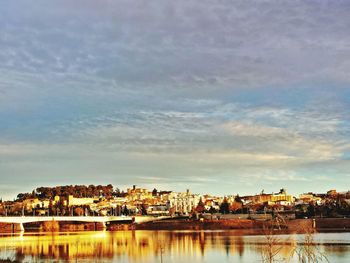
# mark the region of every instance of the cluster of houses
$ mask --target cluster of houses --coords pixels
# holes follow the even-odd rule
[[[232,195],[224,197],[194,194],[189,191],[181,192],[150,190],[134,186],[121,195],[105,198],[101,196],[90,198],[77,198],[72,195],[64,196],[55,196],[51,199],[28,198],[20,201],[6,202],[0,202],[0,215],[4,216],[9,215],[78,215],[82,216],[97,215],[149,215],[153,216],[168,215],[190,215],[194,213],[202,213],[253,214],[278,212],[289,217],[295,217],[295,211],[296,207],[307,206],[311,204],[320,206],[329,200],[333,200],[340,195],[346,200],[350,196],[349,192],[345,193],[337,193],[334,189],[324,194],[318,194],[310,193],[302,194],[297,198],[289,194],[283,189],[276,193],[264,193],[264,190],[259,194],[247,196]]]

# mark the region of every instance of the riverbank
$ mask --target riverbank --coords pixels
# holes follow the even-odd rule
[[[37,223],[25,224],[24,227],[25,231],[45,232],[70,231],[96,231],[105,229],[109,231],[130,230],[166,230],[170,231],[175,230],[247,230],[262,230],[266,228],[284,230],[289,232],[300,233],[314,229],[321,232],[332,231],[337,231],[350,232],[350,218],[317,218],[315,219],[297,219],[280,221],[272,220],[233,219],[205,220],[175,219],[147,222],[135,224],[119,223],[109,223],[105,225],[100,223],[68,222],[61,222],[53,221]],[[4,223],[0,223],[0,233],[17,232],[22,231],[19,224]]]
[[[62,232],[97,231],[105,230],[105,226],[101,223],[97,222],[96,223],[92,222],[68,222],[48,221],[43,222],[39,222],[23,224],[24,231],[29,232]],[[20,224],[12,223],[0,223],[0,233],[13,233],[22,231]],[[128,230],[124,226],[123,230]]]
[[[240,219],[209,220],[199,221],[201,220],[168,220],[151,222],[147,222],[139,224],[130,225],[128,229],[139,230],[166,230],[170,231],[175,230],[250,230],[263,230],[267,228],[281,230],[296,233],[303,233],[307,232],[311,229],[322,232],[327,231],[339,231],[350,232],[350,218],[318,218],[316,219],[300,219],[286,220],[282,222],[273,220],[262,220]],[[111,230],[119,230],[121,227],[112,225],[108,227]]]

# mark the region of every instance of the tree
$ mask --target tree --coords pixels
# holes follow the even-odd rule
[[[121,193],[119,187],[118,189],[117,187],[113,193],[113,196],[117,197],[121,197],[120,196]]]
[[[110,198],[112,196],[113,192],[113,186],[110,184],[106,185],[108,186],[102,186],[102,192],[104,197],[106,198]]]
[[[99,185],[98,186],[92,185],[87,186],[85,185],[70,185],[51,187],[39,187],[34,190],[30,193],[19,193],[16,200],[22,201],[26,199],[34,198],[45,199],[51,199],[57,196],[65,196],[72,195],[77,198],[81,198],[90,197],[90,198],[97,197],[101,195],[106,198],[110,198],[114,194],[112,184],[105,185],[107,186]],[[117,193],[120,193],[119,188]]]
[[[65,214],[66,216],[67,208],[62,201],[59,201],[56,205],[57,208],[56,215],[58,211],[60,214],[60,215],[64,216]]]
[[[158,192],[156,188],[154,188],[152,192],[152,196],[157,196]]]
[[[54,211],[53,210],[53,203],[51,199],[50,198],[48,209],[49,214],[52,215],[53,215]]]
[[[122,212],[123,215],[129,215],[129,210],[126,205],[125,205]]]
[[[228,202],[226,197],[225,197],[221,205],[220,206],[220,213],[223,214],[227,214],[229,213],[229,209],[230,205]]]
[[[237,194],[235,198],[235,202],[243,203],[242,200],[238,194]]]
[[[203,198],[200,198],[198,203],[195,209],[195,211],[199,213],[203,213],[205,211],[205,207],[203,202],[202,199]]]
[[[314,217],[315,215],[315,207],[313,203],[310,203],[307,209],[308,218],[309,217]]]
[[[209,213],[213,214],[218,212],[217,211],[212,205],[209,210]]]
[[[44,198],[49,199],[53,197],[53,188],[49,187],[39,187],[36,189],[37,195],[38,193],[39,198],[43,198],[44,200]]]
[[[18,201],[22,201],[31,197],[30,196],[28,193],[19,193],[17,196],[16,200]]]
[[[234,202],[230,205],[229,210],[234,213],[241,209],[242,209],[242,203],[238,202],[234,201],[236,202]]]
[[[80,216],[84,215],[84,209],[81,207],[76,207],[74,210],[74,214],[78,216]]]
[[[148,208],[147,204],[143,203],[142,203],[140,207],[141,214],[143,215],[147,215],[147,208]]]

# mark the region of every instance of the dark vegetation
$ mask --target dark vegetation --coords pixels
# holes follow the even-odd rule
[[[113,185],[110,184],[106,185],[88,185],[90,186],[82,185],[72,185],[49,187],[39,187],[34,190],[30,193],[21,193],[17,195],[17,200],[20,201],[31,198],[48,199],[52,199],[56,196],[65,196],[72,195],[77,198],[89,198],[100,197],[109,198],[115,196],[125,196],[125,193],[120,191],[117,187],[114,191]]]

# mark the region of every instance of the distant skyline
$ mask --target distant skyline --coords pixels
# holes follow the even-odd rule
[[[350,1],[175,1],[170,3],[165,1],[101,0],[20,1],[1,1],[0,7],[0,196],[6,199],[38,187],[72,184],[110,184],[125,189],[135,184],[141,187],[185,191],[188,187],[192,192],[222,195],[241,193],[275,192],[284,186],[290,193],[300,193],[309,191],[324,192],[330,189],[349,190],[350,184]]]

